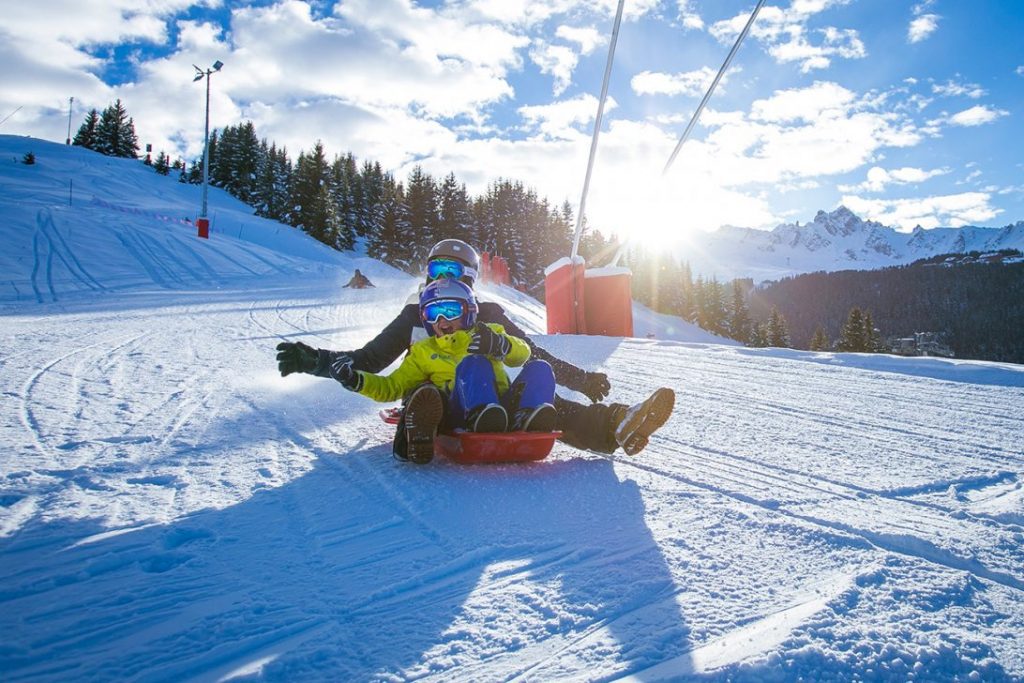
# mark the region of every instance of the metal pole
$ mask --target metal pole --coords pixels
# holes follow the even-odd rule
[[[72,95],[69,99],[69,104],[68,127],[68,131],[66,143],[67,145],[71,145],[71,139],[70,135],[71,131],[72,107],[74,99]]]
[[[204,140],[203,171],[202,208],[200,218],[207,218],[207,198],[208,186],[209,164],[209,111],[210,89],[210,78],[212,71],[208,68],[205,73],[206,81],[206,110]]]
[[[619,0],[617,8],[603,80],[597,115],[595,121],[587,168],[577,218],[577,222],[571,254],[572,259],[577,256],[584,221],[586,200],[588,193],[603,115],[613,60],[625,0]]]
[[[748,33],[765,0],[759,0],[747,22],[703,98],[663,169],[663,175],[667,173],[677,156],[690,133],[696,124],[702,112],[723,75],[728,68],[740,45]]]

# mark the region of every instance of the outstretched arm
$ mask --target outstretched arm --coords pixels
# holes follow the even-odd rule
[[[349,351],[331,351],[320,349],[318,363],[313,374],[329,378],[331,365],[343,354],[352,359],[353,369],[373,373],[378,373],[390,365],[410,347],[413,329],[419,324],[418,307],[414,304],[408,304],[402,309],[401,313],[372,340],[360,349]]]

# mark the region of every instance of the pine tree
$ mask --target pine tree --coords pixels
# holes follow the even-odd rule
[[[264,139],[261,143],[260,160],[252,200],[257,215],[279,221],[291,223],[289,206],[292,178],[292,166],[285,149],[278,150],[275,143],[268,148]]]
[[[746,301],[746,289],[744,280],[734,279],[732,285],[732,304],[729,313],[729,331],[732,338],[745,344],[749,343],[751,331],[751,321]]]
[[[790,342],[788,328],[784,317],[782,316],[777,307],[773,307],[770,312],[767,327],[767,341],[769,346],[783,348],[787,348],[791,346]]]
[[[203,181],[203,172],[202,159],[198,160],[194,160],[188,170],[187,174],[183,176],[186,179],[182,181],[188,183],[188,184],[201,185]]]
[[[331,166],[328,186],[333,215],[334,248],[340,251],[353,250],[355,242],[355,234],[353,224],[353,219],[355,212],[352,191],[352,180],[355,167],[355,161],[351,154],[344,156],[337,156]]]
[[[868,350],[868,339],[865,330],[863,313],[859,307],[855,307],[851,309],[846,322],[842,329],[838,346],[838,350],[846,352],[864,352]]]
[[[36,162],[36,158],[33,152],[29,151],[23,156],[22,161],[25,165],[34,165]]]
[[[435,238],[438,241],[452,238],[465,240],[468,232],[471,218],[470,201],[464,184],[458,184],[454,173],[449,173],[443,180],[437,190],[438,198],[438,210],[439,216]]]
[[[358,236],[368,238],[381,229],[384,218],[384,200],[387,184],[393,184],[393,179],[386,178],[380,163],[365,161],[360,172],[359,183],[361,194],[361,201],[357,202],[355,231]]]
[[[759,348],[763,348],[769,346],[769,332],[766,324],[758,324],[754,323],[752,327],[749,344],[750,347]]]
[[[696,321],[697,309],[696,296],[691,267],[688,261],[682,264],[679,277],[678,310],[678,315],[687,321],[692,322]]]
[[[138,158],[139,145],[133,122],[119,98],[115,103],[110,105],[103,111],[98,124],[95,139],[95,150],[109,156],[128,158]]]
[[[221,145],[223,149],[221,153],[228,165],[226,179],[223,186],[234,196],[246,203],[251,203],[261,162],[261,146],[252,121],[237,125],[232,132],[232,138],[229,145],[226,140],[222,140]],[[225,134],[229,129],[225,129]]]
[[[76,134],[73,141],[73,145],[80,146],[94,150],[96,149],[96,138],[100,120],[98,111],[94,108],[89,111],[85,120],[81,125]]]
[[[329,167],[325,156],[322,142],[318,140],[310,154],[301,152],[296,163],[290,204],[292,208],[291,223],[316,239],[331,246],[335,240],[336,216],[333,211],[329,189]]]
[[[425,172],[421,166],[416,165],[408,177],[405,192],[405,203],[410,231],[406,238],[410,243],[411,249],[410,272],[417,271],[425,262],[430,249],[436,242],[435,238],[438,220],[438,212],[435,182],[431,176]]]
[[[412,272],[412,245],[406,237],[409,231],[408,210],[405,201],[405,192],[401,183],[396,183],[389,174],[384,176],[382,199],[382,219],[380,228],[368,237],[367,255],[407,272]]]
[[[154,169],[158,174],[166,176],[169,175],[170,169],[170,161],[168,155],[162,150],[158,155],[156,160],[154,163]]]
[[[821,325],[818,325],[810,342],[810,351],[825,351],[829,350],[830,344],[824,329]]]
[[[879,330],[875,327],[873,319],[870,311],[865,311],[863,323],[865,342],[865,351],[872,353],[881,353],[883,349]]]

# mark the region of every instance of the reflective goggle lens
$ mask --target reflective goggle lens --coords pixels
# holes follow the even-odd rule
[[[428,277],[433,280],[443,277],[454,279],[458,279],[462,277],[466,270],[465,266],[460,262],[447,259],[436,259],[428,262]]]
[[[434,324],[442,317],[448,320],[455,320],[461,318],[465,310],[464,303],[458,300],[442,300],[432,302],[426,305],[423,310],[424,320],[430,324]]]

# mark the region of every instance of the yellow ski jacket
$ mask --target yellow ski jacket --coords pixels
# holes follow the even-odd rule
[[[399,367],[389,375],[385,376],[359,371],[364,381],[359,393],[380,402],[397,401],[410,390],[428,380],[443,390],[450,391],[454,383],[456,366],[468,355],[468,347],[472,339],[471,330],[460,330],[448,335],[423,339],[414,343]],[[505,393],[511,384],[503,366],[520,367],[530,358],[530,349],[526,342],[519,338],[506,333],[501,325],[493,323],[485,323],[491,330],[505,337],[511,344],[511,349],[502,361],[489,358],[494,369],[499,396]]]

